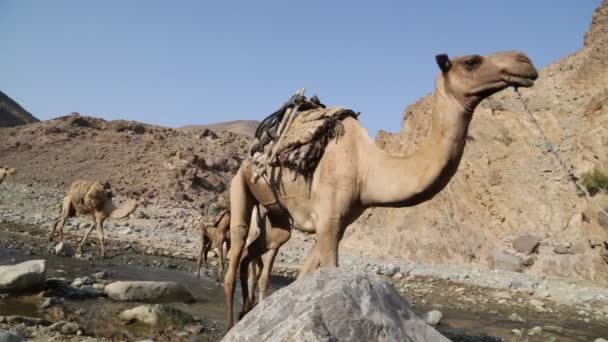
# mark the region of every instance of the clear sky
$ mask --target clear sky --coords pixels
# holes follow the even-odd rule
[[[432,90],[437,70],[433,55],[443,52],[454,55],[516,49],[525,51],[540,68],[580,48],[594,10],[602,0],[504,0],[353,1],[187,1],[183,0],[165,1],[0,0],[0,88],[42,121],[74,111],[107,119],[129,119],[171,127],[243,119],[260,120],[277,108],[300,88],[305,87],[309,96],[316,94],[328,105],[342,105],[362,112],[361,119],[373,136],[379,128],[394,132],[400,130],[403,108]]]

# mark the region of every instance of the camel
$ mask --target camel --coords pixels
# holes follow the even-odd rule
[[[242,310],[239,315],[239,319],[252,309],[255,303],[255,298],[254,291],[258,286],[259,298],[261,302],[267,295],[271,270],[276,256],[280,247],[289,240],[291,234],[291,230],[275,227],[269,222],[268,211],[265,207],[261,205],[253,206],[248,234],[245,245],[240,256],[239,268],[240,272],[240,281],[243,299]]]
[[[0,167],[0,185],[7,176],[11,176],[15,174],[16,172],[17,171],[13,168],[4,167]]]
[[[256,181],[254,165],[248,159],[242,164],[230,184],[231,210],[229,265],[225,278],[228,330],[233,326],[233,302],[235,277],[248,232],[250,214],[254,205],[261,204],[267,208],[272,228],[288,230],[292,227],[317,236],[317,241],[310,250],[298,275],[298,280],[319,267],[338,267],[338,246],[346,228],[361,215],[367,207],[411,207],[430,200],[446,186],[457,170],[463,154],[468,130],[476,106],[485,98],[509,87],[531,87],[538,75],[530,59],[523,53],[516,51],[504,51],[485,56],[471,55],[450,59],[446,54],[436,55],[436,61],[440,70],[433,95],[432,125],[426,139],[417,151],[407,156],[392,156],[377,147],[367,132],[356,119],[349,117],[343,119],[344,133],[340,138],[329,141],[311,178],[300,177],[288,168],[281,166],[273,167],[268,174]]]
[[[68,218],[83,215],[93,216],[95,223],[85,234],[78,248],[78,253],[82,253],[82,247],[95,226],[97,229],[101,251],[101,257],[105,258],[105,251],[103,227],[104,221],[109,217],[115,219],[120,219],[128,217],[131,213],[135,211],[139,205],[138,201],[131,199],[118,208],[113,205],[112,198],[113,196],[109,182],[78,180],[73,182],[62,203],[61,215],[54,223],[49,238],[52,241],[59,226],[59,238],[63,242],[63,229],[65,222]]]
[[[201,232],[201,245],[197,265],[197,277],[200,277],[200,272],[203,262],[206,268],[208,268],[207,255],[210,250],[214,249],[218,249],[219,259],[217,267],[216,279],[219,283],[223,274],[225,260],[224,247],[224,243],[228,251],[230,247],[229,233],[230,219],[230,214],[228,210],[221,218],[216,225],[212,225],[206,222],[201,222],[200,226]]]

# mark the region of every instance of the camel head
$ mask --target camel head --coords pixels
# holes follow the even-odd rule
[[[443,85],[443,90],[453,97],[472,113],[473,109],[485,98],[511,86],[516,87],[531,87],[538,76],[537,71],[532,62],[524,53],[516,51],[504,51],[485,56],[475,55],[462,56],[451,59],[445,54],[436,55],[436,60],[441,72],[437,81],[437,85]]]

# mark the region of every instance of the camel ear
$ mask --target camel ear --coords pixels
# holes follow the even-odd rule
[[[451,63],[447,54],[440,54],[436,55],[436,60],[437,64],[443,73],[444,73],[448,72],[451,67]]]

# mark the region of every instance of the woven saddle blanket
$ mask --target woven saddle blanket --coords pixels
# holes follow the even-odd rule
[[[329,141],[340,137],[345,132],[341,121],[348,117],[357,118],[359,114],[349,109],[341,107],[325,107],[315,95],[309,100],[303,94],[303,89],[293,96],[285,105],[262,121],[256,131],[256,138],[250,149],[250,160],[256,168],[256,179],[267,172],[271,166],[284,166],[307,178],[311,177],[319,162]]]

